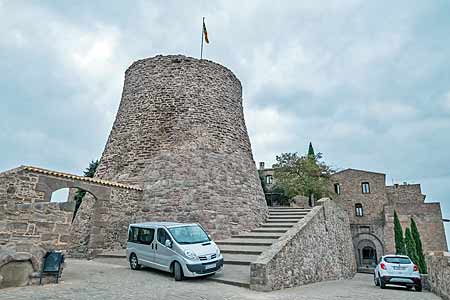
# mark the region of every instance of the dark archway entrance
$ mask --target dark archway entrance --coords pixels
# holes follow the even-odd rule
[[[376,267],[378,259],[376,247],[374,243],[370,240],[362,240],[358,243],[357,248],[357,259],[358,269],[361,273],[361,271],[365,271],[370,272]]]

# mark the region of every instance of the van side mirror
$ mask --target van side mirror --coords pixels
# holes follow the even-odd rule
[[[166,239],[168,240],[165,240],[165,246],[169,248],[172,248],[172,241],[170,239]]]
[[[207,235],[210,240],[212,240],[212,238],[210,234]]]

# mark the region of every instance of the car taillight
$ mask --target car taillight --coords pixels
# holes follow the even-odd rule
[[[386,270],[386,267],[384,263],[381,263],[380,265],[381,269]]]
[[[414,272],[417,272],[418,270],[417,264],[416,266],[415,264],[413,268]]]

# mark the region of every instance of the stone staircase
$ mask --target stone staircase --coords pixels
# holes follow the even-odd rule
[[[260,254],[266,250],[278,239],[292,227],[309,213],[310,209],[284,207],[279,208],[269,208],[269,215],[265,223],[262,224],[250,232],[245,233],[234,236],[228,239],[215,241],[222,253],[224,258],[224,267],[222,271],[217,273],[213,276],[209,277],[209,279],[219,282],[244,287],[250,287],[250,264],[255,261]]]

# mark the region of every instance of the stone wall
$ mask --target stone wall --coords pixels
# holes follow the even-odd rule
[[[352,277],[356,271],[356,267],[348,217],[344,210],[331,200],[327,199],[317,201],[321,206],[314,207],[308,215],[273,244],[270,249],[262,253],[255,262],[251,264],[251,288],[256,290],[267,291],[296,286],[327,280],[346,279]]]
[[[216,238],[226,237],[255,227],[266,218],[267,207],[253,158],[243,114],[241,83],[230,70],[214,62],[177,55],[173,56],[161,56],[140,60],[132,64],[126,72],[122,98],[115,121],[97,170],[96,177],[142,186],[144,190],[143,198],[145,209],[150,212],[153,220],[159,220],[201,223]]]
[[[392,186],[386,186],[387,195],[390,203],[423,203],[425,198],[421,191],[421,187],[420,184],[397,184]]]
[[[440,205],[439,203],[419,203],[411,202],[406,205],[401,203],[385,207],[385,245],[386,253],[395,253],[395,246],[393,220],[394,208],[397,212],[403,231],[406,227],[410,227],[410,218],[413,217],[420,233],[424,251],[447,251],[447,245],[444,226],[442,219],[442,215]]]
[[[433,253],[430,253],[430,255],[427,255],[426,258],[428,269],[428,284],[430,285],[431,291],[439,296],[445,300],[450,300],[450,254],[447,252],[437,252]]]
[[[334,195],[333,198],[336,202],[340,203],[348,213],[351,224],[360,224],[364,225],[369,224],[378,223],[383,221],[383,206],[388,204],[385,181],[385,174],[352,169],[348,169],[335,174],[331,177],[332,183],[340,183],[340,195]],[[355,204],[362,203],[364,215],[361,217],[355,215]],[[370,193],[363,195],[361,186],[362,182],[369,182],[370,189]]]

